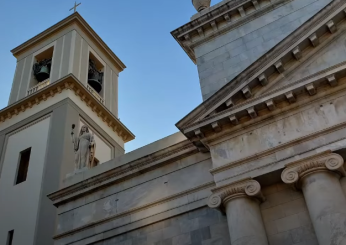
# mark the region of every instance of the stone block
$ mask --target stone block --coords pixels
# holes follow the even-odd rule
[[[264,222],[264,224],[267,235],[273,235],[278,233],[275,220],[273,221]]]
[[[171,238],[185,232],[186,231],[181,230],[180,226],[176,225],[178,226],[170,226],[166,228],[165,228],[162,230],[163,234],[163,238],[166,239]]]
[[[186,234],[182,234],[178,236],[172,238],[172,245],[189,245],[191,242],[191,237],[190,233],[184,233]]]
[[[164,240],[163,237],[163,231],[161,228],[160,230],[154,231],[147,234],[147,242],[150,243],[154,243],[158,242],[162,240]]]
[[[225,237],[229,237],[229,231],[228,226],[226,222],[224,222],[220,223],[214,224],[210,226],[210,233],[212,238]]]
[[[289,189],[285,189],[283,190],[282,190],[273,194],[268,195],[264,196],[266,197],[266,201],[260,205],[262,210],[279,205],[291,201],[290,191]]]
[[[281,206],[284,211],[285,216],[287,216],[300,213],[303,212],[307,212],[307,209],[305,201],[303,198],[300,198],[293,201],[282,204]]]
[[[205,240],[211,239],[210,227],[205,227],[200,229],[192,231],[191,234],[191,240],[192,244],[196,244],[200,243]]]
[[[278,206],[274,206],[274,207],[262,210],[262,214],[263,220],[264,222],[273,221],[282,218],[286,217],[285,216],[285,211],[282,205],[276,205]]]
[[[250,41],[245,44],[248,50],[249,49],[250,49],[257,46],[261,45],[264,41],[262,37],[259,37]]]
[[[293,244],[290,233],[288,232],[282,232],[277,234],[268,236],[269,244],[272,245],[293,245]]]
[[[193,218],[195,219],[185,219],[181,221],[180,222],[179,224],[181,231],[185,232],[189,232],[195,230],[197,230],[199,227],[199,222],[198,218]]]
[[[310,226],[312,225],[309,213],[306,211],[298,213],[298,217],[300,225],[301,226]]]
[[[297,214],[289,216],[288,216],[284,218],[276,220],[277,228],[279,233],[287,231],[300,227],[300,224],[299,219]]]

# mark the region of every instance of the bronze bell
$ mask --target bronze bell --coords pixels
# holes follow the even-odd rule
[[[41,82],[49,78],[50,76],[51,59],[45,59],[39,62],[35,63],[33,67],[34,75],[38,82]]]
[[[40,70],[36,75],[37,76],[35,76],[39,83],[40,82],[41,82],[49,78],[50,77],[50,73],[48,67],[46,66],[42,66]]]
[[[91,58],[89,61],[88,79],[88,84],[99,94],[102,89],[102,85],[103,77],[104,73],[97,70],[95,63]]]
[[[88,82],[91,87],[99,94],[102,89],[102,83],[103,73],[96,71],[94,72],[89,72],[88,75]]]

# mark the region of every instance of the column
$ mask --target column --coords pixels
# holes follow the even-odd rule
[[[340,155],[332,153],[327,153],[312,159],[304,160],[288,165],[282,174],[282,179],[284,182],[302,190],[305,198],[310,216],[319,244],[323,245],[327,244],[340,245],[346,244],[346,199],[339,180],[341,176],[345,176],[345,172],[343,167],[344,163],[343,159]]]
[[[226,213],[228,224],[231,242],[232,245],[250,245],[254,244],[259,245],[268,245],[267,238],[263,222],[259,205],[264,198],[261,192],[260,184],[254,180],[248,179],[240,182],[233,183],[230,185],[218,187],[212,190],[213,194],[209,199],[208,203],[209,207],[221,209]]]

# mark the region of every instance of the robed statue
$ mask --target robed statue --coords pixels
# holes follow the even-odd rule
[[[73,123],[72,127],[72,131],[71,134],[72,142],[74,146],[75,158],[75,169],[78,170],[85,168],[90,168],[94,167],[94,160],[95,156],[96,146],[94,139],[94,136],[89,132],[89,128],[85,125],[82,126],[78,137],[74,135],[74,129],[75,125]]]

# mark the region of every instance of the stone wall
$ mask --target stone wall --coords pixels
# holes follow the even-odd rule
[[[281,41],[330,2],[332,0],[294,0],[258,18],[209,41],[199,46],[194,49],[197,62],[199,76],[203,99],[205,100],[230,81],[251,64]]]
[[[226,216],[215,210],[205,207],[162,221],[144,227],[95,244],[96,245],[189,245],[193,244],[208,245],[216,244],[221,245],[230,245],[228,228],[227,223]]]
[[[267,201],[261,204],[261,211],[267,234],[270,245],[291,245],[295,244],[314,245],[318,245],[318,244],[305,202],[302,192],[295,191],[285,184],[282,183],[276,184],[263,188],[263,193]]]

